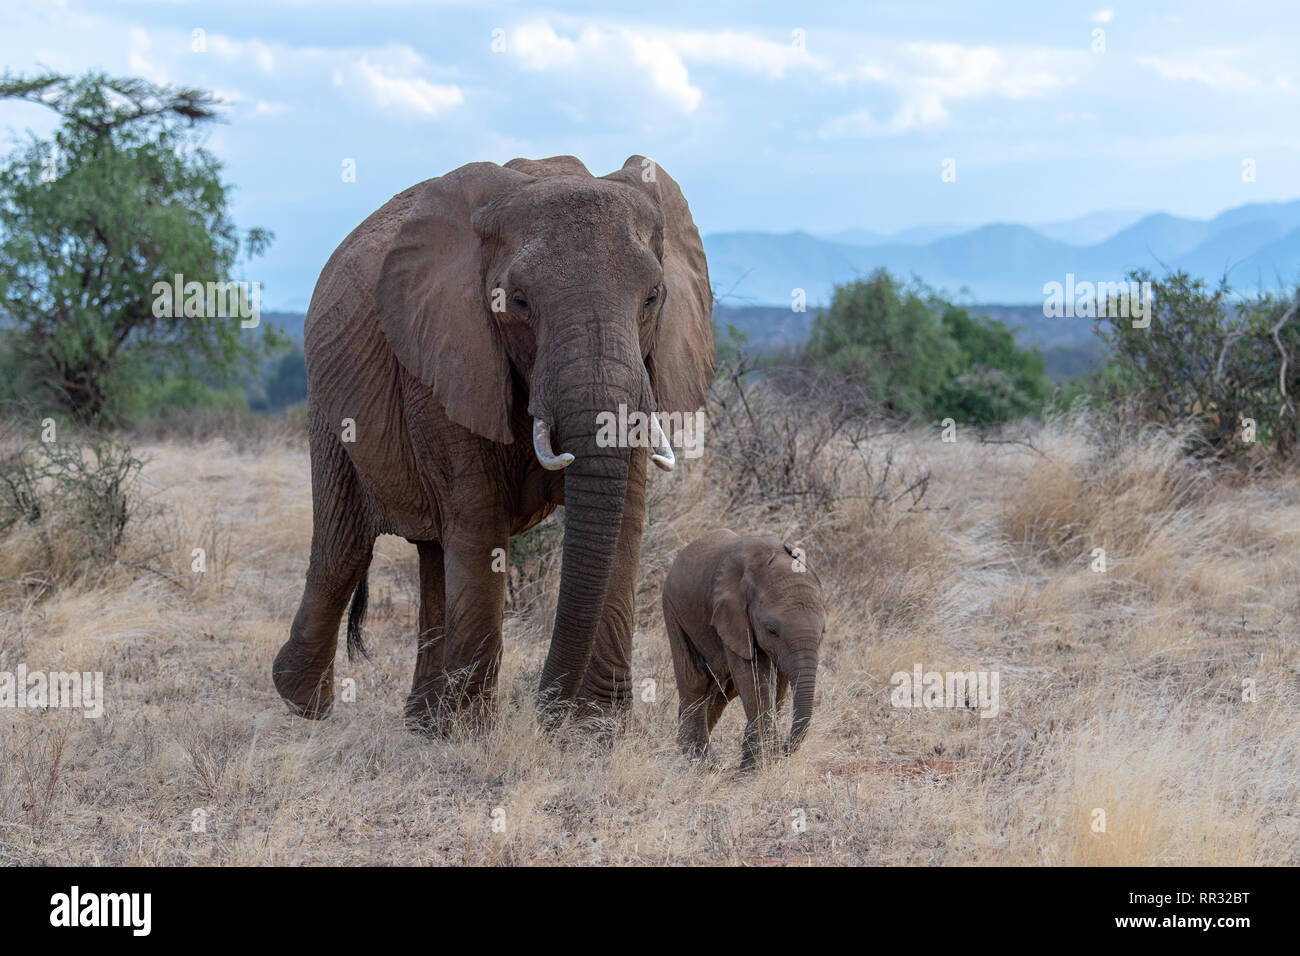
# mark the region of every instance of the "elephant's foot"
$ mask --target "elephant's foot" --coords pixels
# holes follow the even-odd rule
[[[580,721],[589,722],[603,730],[618,732],[627,730],[631,723],[632,711],[632,699],[629,695],[612,699],[604,698],[580,697],[576,703],[575,713]]]
[[[556,731],[576,714],[576,706],[572,699],[562,699],[551,693],[540,691],[537,702],[536,711],[539,724],[545,731]]]
[[[431,737],[449,738],[456,724],[456,709],[442,696],[432,692],[426,693],[418,693],[412,692],[407,699],[404,712],[405,725],[411,732]]]
[[[406,701],[404,717],[407,728],[413,732],[433,737],[447,738],[460,731],[472,734],[482,733],[489,729],[496,713],[494,692],[485,688],[456,690],[441,683],[411,691]]]
[[[274,661],[272,670],[273,682],[278,692],[296,715],[309,719],[322,719],[328,716],[332,708],[334,695],[333,655],[322,663],[321,656],[304,654],[298,644],[290,640],[281,648]]]
[[[538,721],[543,730],[554,733],[571,730],[610,746],[619,735],[626,732],[631,722],[631,700],[611,701],[597,698],[580,697],[570,700],[540,699],[537,708]]]
[[[749,771],[757,768],[770,766],[776,763],[783,754],[782,744],[776,737],[773,726],[764,731],[756,731],[751,725],[745,732],[742,738],[742,756],[740,771]]]
[[[407,729],[414,733],[432,737],[447,737],[450,732],[449,722],[434,703],[427,699],[411,694],[407,699],[404,712],[404,721]]]
[[[751,772],[757,769],[770,767],[774,765],[778,758],[779,750],[771,748],[753,748],[743,747],[742,752],[742,757],[739,767],[740,772],[745,773]]]
[[[701,762],[707,760],[710,754],[709,749],[709,742],[707,738],[702,739],[697,735],[689,733],[679,733],[677,741],[680,752],[688,760],[692,762]]]
[[[702,764],[707,762],[711,755],[709,748],[707,744],[680,747],[683,757],[692,764]]]
[[[590,723],[598,727],[625,729],[630,720],[633,702],[631,676],[625,668],[612,666],[593,657],[575,697],[564,706],[565,714],[580,724]]]

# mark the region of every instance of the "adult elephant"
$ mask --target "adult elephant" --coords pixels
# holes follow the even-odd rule
[[[644,157],[633,156],[615,173],[596,178],[575,157],[470,164],[399,193],[352,232],[332,255],[316,284],[305,326],[314,529],[306,587],[290,633],[273,664],[274,686],[297,714],[310,718],[326,717],[333,703],[333,669],[340,619],[352,595],[347,649],[358,649],[374,538],[390,532],[418,544],[421,602],[415,675],[406,706],[407,721],[419,729],[445,730],[458,712],[490,703],[499,667],[506,582],[501,561],[510,540],[565,504],[562,573],[552,640],[539,685],[545,705],[587,703],[606,713],[629,704],[635,578],[645,513],[646,447],[603,447],[597,440],[601,412],[692,412],[701,406],[713,371],[712,298],[703,247],[676,181]],[[672,447],[655,428],[655,463],[672,468]]]

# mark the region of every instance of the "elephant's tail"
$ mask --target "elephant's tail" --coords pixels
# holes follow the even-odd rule
[[[358,656],[368,659],[369,655],[364,644],[362,625],[366,611],[368,599],[368,570],[361,578],[352,597],[347,626],[347,653],[350,661],[355,661]]]

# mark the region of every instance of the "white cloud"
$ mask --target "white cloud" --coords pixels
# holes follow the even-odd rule
[[[570,66],[576,64],[579,58],[579,43],[558,35],[548,22],[536,21],[522,25],[511,31],[507,44],[508,51],[517,56],[525,68],[533,70],[546,70],[561,66]],[[589,47],[599,44],[599,31],[590,28],[583,33],[582,44]]]
[[[829,140],[879,138],[898,135],[919,127],[942,125],[948,118],[948,113],[941,103],[932,97],[905,104],[888,119],[880,120],[868,109],[859,109],[845,115],[835,117],[823,124],[818,134],[821,138]]]
[[[1256,89],[1262,85],[1262,81],[1230,61],[1236,59],[1230,51],[1207,51],[1188,58],[1145,56],[1138,57],[1139,64],[1154,70],[1167,80],[1199,83],[1211,88],[1239,92]]]
[[[508,31],[506,48],[527,71],[556,71],[605,77],[632,72],[641,75],[657,93],[683,113],[693,112],[704,98],[701,90],[692,80],[687,63],[709,65],[780,79],[794,70],[808,69],[825,73],[830,70],[829,63],[791,42],[779,42],[754,34],[730,30],[714,31],[647,30],[638,28],[585,26],[573,36],[562,36],[547,20],[533,20]]]
[[[925,91],[955,99],[967,99],[994,96],[1012,99],[1023,99],[1042,95],[1062,85],[1067,80],[1046,68],[1046,62],[1055,56],[1038,51],[1011,53],[1012,64],[999,50],[987,46],[969,47],[949,43],[915,44],[905,45],[904,50],[920,64],[914,79]]]
[[[139,26],[131,26],[128,32],[128,43],[127,66],[132,73],[142,76],[156,83],[167,83],[168,76],[164,68],[153,60],[149,55],[152,43],[149,33]]]
[[[212,54],[225,61],[234,62],[246,59],[264,73],[272,73],[275,68],[275,56],[270,46],[257,39],[243,41],[235,40],[222,34],[211,34],[206,39],[207,48]]]
[[[411,114],[426,119],[433,119],[450,109],[464,103],[464,95],[458,86],[433,83],[417,75],[404,75],[376,65],[365,56],[361,56],[351,66],[351,74],[367,91],[377,106],[391,111]]]
[[[524,69],[534,71],[561,71],[571,74],[592,74],[603,78],[631,71],[644,77],[653,89],[682,112],[689,113],[697,109],[702,96],[701,91],[691,84],[688,70],[677,51],[661,36],[622,28],[609,30],[593,26],[585,27],[573,38],[562,36],[544,19],[527,23],[510,31],[507,37],[507,51],[516,57]]]
[[[1000,50],[990,46],[965,46],[954,43],[913,43],[890,49],[879,62],[866,63],[852,70],[837,69],[827,56],[810,54],[801,43],[779,41],[753,33],[732,30],[712,31],[654,30],[589,24],[566,35],[541,18],[507,31],[506,48],[524,70],[563,73],[569,81],[584,78],[605,83],[615,76],[638,76],[681,113],[695,112],[704,95],[691,70],[700,65],[780,79],[801,70],[834,85],[864,83],[891,88],[899,103],[891,115],[881,116],[863,107],[827,122],[820,133],[826,138],[865,137],[902,134],[912,129],[941,126],[951,120],[951,102],[984,98],[1023,99],[1045,96],[1075,79],[1064,70],[1075,54],[1070,51],[1034,49]]]
[[[698,107],[702,95],[699,89],[691,85],[688,70],[676,51],[664,40],[629,34],[625,37],[631,48],[634,61],[648,72],[653,86],[685,112],[692,112]]]
[[[662,34],[662,39],[686,60],[721,65],[747,72],[758,72],[775,79],[782,78],[786,73],[801,69],[809,69],[822,72],[829,71],[829,64],[824,58],[808,53],[805,47],[795,45],[793,36],[790,42],[777,42],[752,34],[726,30],[721,32],[678,31]]]
[[[873,138],[898,135],[917,129],[937,128],[951,121],[951,102],[992,98],[1019,100],[1044,96],[1075,80],[1072,74],[1061,71],[1070,59],[1066,53],[1043,50],[1000,50],[987,46],[968,47],[950,43],[911,43],[902,46],[901,52],[884,63],[872,62],[860,66],[849,78],[891,88],[899,102],[892,115],[884,119],[864,108],[831,119],[820,127],[819,136],[824,139]]]
[[[291,109],[285,102],[256,99],[252,105],[252,115],[267,116],[276,116],[285,114]],[[239,106],[248,102],[249,98],[243,91],[237,89],[216,87],[211,91],[214,97],[224,105],[233,106]]]
[[[386,111],[426,120],[436,118],[465,101],[460,86],[436,81],[439,70],[406,44],[391,44],[382,48],[350,47],[323,49],[272,44],[257,38],[237,39],[217,32],[205,35],[205,53],[192,50],[190,34],[164,33],[156,44],[154,35],[137,26],[128,31],[127,63],[130,71],[160,83],[168,81],[167,67],[184,76],[188,70],[217,67],[220,75],[232,76],[231,63],[248,91],[222,86],[213,91],[224,103],[249,107],[253,115],[278,116],[290,111],[290,105],[282,99],[287,79],[333,77],[336,85],[360,90],[371,104]],[[275,74],[284,79],[273,92],[258,76]]]
[[[1090,19],[1094,22],[1101,24],[1109,23],[1113,19],[1114,11],[1112,8],[1105,8],[1090,14]]]

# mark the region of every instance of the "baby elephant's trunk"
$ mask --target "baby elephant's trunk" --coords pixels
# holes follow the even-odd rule
[[[793,716],[790,735],[784,751],[789,755],[797,750],[807,733],[811,720],[816,678],[817,656],[814,652],[796,656],[792,667],[787,673],[793,696]]]

